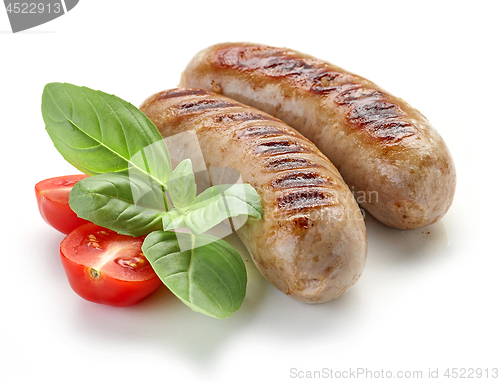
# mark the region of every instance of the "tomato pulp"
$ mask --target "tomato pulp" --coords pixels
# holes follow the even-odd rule
[[[68,234],[80,225],[87,223],[87,221],[77,217],[76,213],[70,208],[68,202],[69,198],[69,194],[73,186],[80,180],[88,176],[81,173],[81,175],[73,175],[51,178],[41,181],[35,185],[36,196],[40,213],[43,219],[51,226],[64,234]]]
[[[70,284],[73,290],[84,299],[98,303],[121,307],[136,304],[157,289],[162,283],[143,254],[141,247],[145,237],[136,238],[119,234],[91,223],[87,223],[75,229],[62,241],[60,248],[61,259]]]

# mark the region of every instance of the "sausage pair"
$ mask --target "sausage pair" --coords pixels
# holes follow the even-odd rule
[[[456,176],[452,157],[442,138],[422,114],[402,100],[393,96],[367,80],[328,63],[289,49],[242,43],[227,43],[213,46],[197,54],[188,65],[181,78],[181,88],[159,93],[147,99],[141,108],[165,137],[192,130],[196,131],[207,166],[232,167],[239,171],[244,182],[249,183],[260,193],[265,219],[250,221],[237,232],[263,275],[280,290],[298,300],[310,303],[329,301],[345,293],[361,275],[366,259],[366,235],[363,219],[355,200],[381,222],[395,228],[408,229],[427,225],[438,221],[450,207],[455,190]]]

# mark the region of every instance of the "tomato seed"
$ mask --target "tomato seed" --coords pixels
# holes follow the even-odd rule
[[[99,244],[95,235],[91,234],[88,236],[89,243],[86,245],[91,246],[97,249],[101,249],[101,245]]]
[[[101,274],[100,271],[97,270],[93,268],[92,269],[91,267],[89,272],[92,278],[97,279],[99,278]]]
[[[142,253],[139,255],[128,258],[119,258],[115,259],[115,262],[120,265],[127,268],[134,270],[138,270],[150,264]]]

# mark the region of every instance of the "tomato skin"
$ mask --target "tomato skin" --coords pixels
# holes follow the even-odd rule
[[[79,227],[70,233],[62,242],[60,248],[60,257],[71,287],[81,297],[92,302],[119,307],[124,307],[136,304],[153,292],[163,283],[154,272],[150,264],[143,265],[139,271],[127,269],[119,269],[116,260],[118,256],[122,257],[137,255],[140,251],[144,237],[137,238],[121,235],[101,227],[89,223]],[[111,265],[107,263],[97,272],[94,267],[99,261],[98,257],[105,258],[112,256],[108,261]],[[95,242],[86,240],[88,236],[97,237],[101,248],[96,248],[89,245]],[[100,237],[98,233],[104,231],[109,233]],[[94,257],[89,257],[88,251],[96,253]],[[79,256],[78,252],[85,252],[83,256]]]
[[[63,233],[68,234],[79,226],[88,222],[88,221],[77,217],[76,213],[70,208],[68,203],[69,197],[69,193],[74,185],[80,180],[88,176],[81,173],[81,175],[73,175],[57,177],[46,179],[40,182],[35,185],[35,191],[39,210],[42,217],[46,222],[54,228]]]
[[[119,280],[103,274],[96,280],[90,276],[89,268],[84,265],[78,264],[70,260],[61,252],[61,260],[67,275],[70,286],[78,295],[86,300],[97,303],[118,307],[124,307],[136,304],[142,300],[157,289],[163,283],[158,278],[154,278],[138,282]]]

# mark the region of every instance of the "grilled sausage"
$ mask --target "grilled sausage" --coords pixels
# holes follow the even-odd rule
[[[352,287],[361,274],[365,264],[367,247],[366,232],[362,215],[351,192],[332,163],[307,139],[281,121],[263,112],[222,96],[197,89],[175,89],[154,94],[144,102],[141,109],[156,125],[164,138],[192,130],[196,133],[207,167],[232,167],[240,172],[243,182],[251,184],[259,194],[264,212],[262,220],[251,219],[237,232],[261,273],[278,289],[296,299],[308,303],[318,303],[328,301],[340,296]]]
[[[267,112],[279,118],[309,138],[333,163],[338,169],[361,205],[380,221],[394,228],[407,229],[428,225],[437,221],[446,213],[452,202],[456,183],[455,169],[451,155],[442,138],[423,115],[402,100],[391,95],[369,81],[326,62],[289,49],[242,43],[227,43],[213,46],[197,54],[188,65],[181,78],[181,86],[205,88],[224,95]]]

